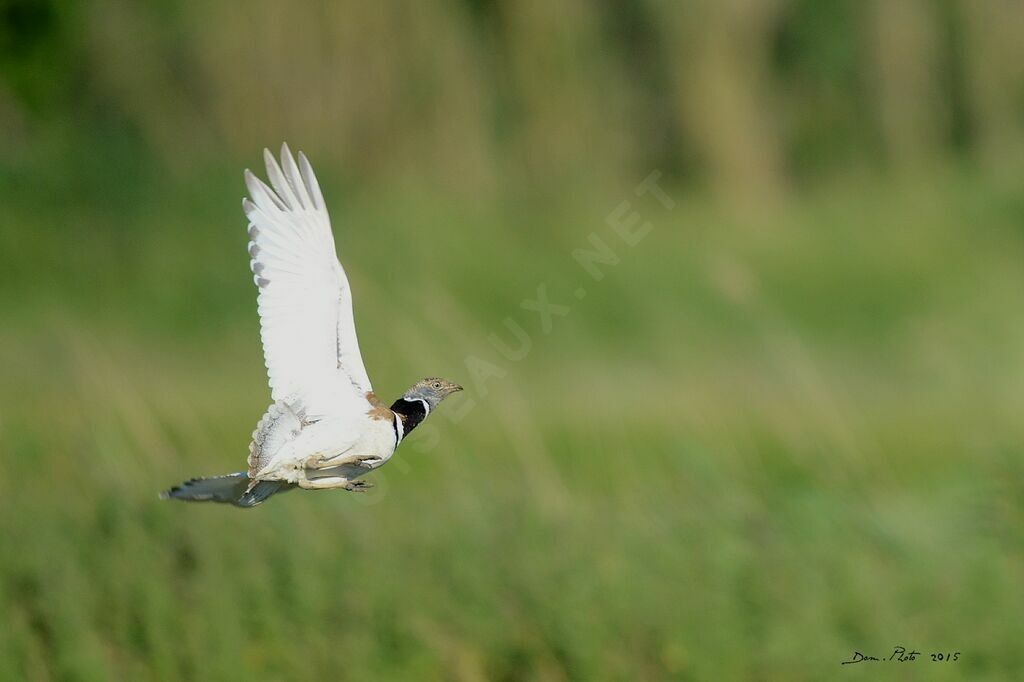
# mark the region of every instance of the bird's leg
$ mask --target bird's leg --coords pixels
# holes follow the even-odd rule
[[[305,468],[311,470],[316,470],[333,467],[342,462],[345,458],[344,454],[338,454],[329,456],[320,454],[312,456],[303,463]]]
[[[338,476],[331,476],[311,479],[302,474],[297,481],[298,486],[303,489],[314,490],[338,488],[346,488],[350,485],[350,481],[346,478]]]
[[[316,470],[331,468],[346,464],[371,469],[373,468],[370,462],[376,462],[380,458],[372,456],[353,456],[348,453],[343,453],[333,456],[327,456],[319,455],[312,457],[308,460],[304,464],[307,469]]]
[[[372,484],[362,480],[351,480],[342,476],[324,476],[311,478],[308,476],[309,470],[303,469],[299,471],[297,484],[300,488],[312,490],[316,490],[342,488],[351,492],[363,492],[374,486]]]

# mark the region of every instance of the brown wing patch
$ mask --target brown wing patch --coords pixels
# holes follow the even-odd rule
[[[367,413],[371,419],[393,421],[394,417],[394,412],[378,399],[372,391],[368,391],[365,395],[366,400],[373,406]]]
[[[371,419],[380,420],[393,421],[394,417],[394,412],[388,408],[381,405],[382,406],[377,406],[370,409],[367,414]]]

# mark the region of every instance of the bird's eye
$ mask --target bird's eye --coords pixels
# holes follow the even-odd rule
[[[439,382],[434,382],[431,386],[435,389],[440,389],[441,387],[441,383]]]

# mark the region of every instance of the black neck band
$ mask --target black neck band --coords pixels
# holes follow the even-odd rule
[[[425,403],[420,399],[409,400],[401,398],[392,404],[391,410],[399,415],[403,422],[404,434],[406,436],[418,425],[423,421],[427,415],[427,409]]]

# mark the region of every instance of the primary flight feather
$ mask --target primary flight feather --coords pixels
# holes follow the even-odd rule
[[[250,196],[241,202],[248,222],[250,264],[258,291],[257,300],[263,348],[273,402],[255,428],[250,446],[247,471],[217,477],[193,479],[162,493],[162,497],[193,501],[212,501],[253,507],[276,493],[290,488],[364,490],[371,486],[358,477],[386,463],[405,436],[445,398],[462,387],[441,378],[419,380],[388,408],[375,397],[359,349],[352,309],[352,294],[345,271],[338,259],[326,205],[311,165],[300,151],[297,161],[283,144],[280,164],[268,150],[263,151],[270,187],[246,169],[244,178]]]

